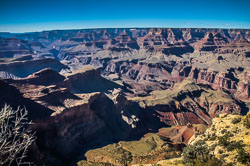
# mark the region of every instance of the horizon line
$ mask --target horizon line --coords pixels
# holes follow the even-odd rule
[[[147,26],[143,27],[134,27],[130,26],[132,27],[99,27],[81,28],[68,28],[56,29],[58,28],[52,29],[47,29],[35,31],[26,31],[22,32],[0,31],[0,33],[20,34],[29,33],[38,33],[52,31],[62,31],[73,30],[87,30],[104,29],[158,29],[156,28],[165,29],[169,29],[167,28],[174,29],[221,29],[244,30],[250,30],[250,28],[242,28],[224,27],[184,27],[186,26],[182,27],[162,27],[160,26],[156,27],[152,26],[148,27]]]

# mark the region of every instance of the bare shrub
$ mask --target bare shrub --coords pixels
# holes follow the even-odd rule
[[[25,109],[21,109],[13,110],[10,106],[6,105],[1,109],[0,114],[0,165],[31,165],[31,163],[29,162],[24,162],[24,160],[23,160],[26,156],[28,148],[34,141],[35,139],[34,133],[29,132],[24,127],[31,123],[27,118],[28,111]]]

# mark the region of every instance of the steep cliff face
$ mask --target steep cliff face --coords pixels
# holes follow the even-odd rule
[[[190,72],[190,73],[189,77],[194,78],[198,81],[197,82],[206,84],[210,84],[213,88],[217,89],[222,88],[229,90],[237,90],[237,86],[238,80],[236,79],[235,78],[230,72],[226,73],[211,71],[206,70],[208,69],[202,69],[192,68]],[[230,75],[230,73],[231,74],[231,78]]]
[[[142,95],[153,90],[167,89],[171,87],[175,84],[180,82],[186,78],[190,78],[194,79],[197,83],[201,83],[210,85],[213,89],[224,89],[236,94],[240,98],[245,99],[249,99],[249,89],[248,91],[249,83],[249,73],[246,71],[233,70],[224,68],[220,70],[203,68],[191,64],[187,61],[174,61],[160,62],[154,63],[145,61],[135,60],[131,61],[127,60],[125,61],[111,61],[106,64],[104,63],[105,68],[103,69],[102,74],[106,76],[111,76],[115,74],[117,75],[117,79],[123,80],[130,85],[132,90],[136,89],[138,95],[142,94]],[[246,76],[241,76],[244,74]],[[216,63],[213,64],[216,65]]]
[[[17,109],[19,106],[21,110],[25,108],[30,111],[29,112],[28,117],[30,120],[37,121],[48,118],[52,113],[53,112],[52,110],[41,105],[37,103],[29,98],[25,98],[19,90],[15,87],[9,84],[2,80],[0,80],[0,89],[1,93],[0,98],[0,105],[1,109],[5,104],[7,104],[14,108],[12,109]]]
[[[58,164],[63,164],[71,162],[73,157],[74,158],[76,157],[86,149],[93,147],[98,147],[114,141],[112,130],[109,125],[109,121],[101,118],[99,113],[95,111],[99,111],[91,108],[98,97],[102,99],[102,103],[95,103],[98,104],[105,105],[105,107],[112,106],[107,98],[101,94],[96,94],[90,98],[88,103],[72,107],[63,111],[63,112],[40,123],[37,123],[31,127],[37,132],[38,138],[36,142],[38,148],[34,150],[40,151],[43,156],[34,156],[38,157],[36,162],[42,164],[47,164],[51,165]],[[111,119],[116,115],[112,115]],[[41,159],[46,161],[38,161]]]
[[[237,100],[228,92],[221,90],[214,90],[207,86],[186,80],[169,89],[165,90],[160,89],[156,90],[152,89],[151,93],[147,94],[143,97],[137,97],[128,89],[133,89],[133,87],[127,87],[126,84],[118,84],[112,81],[108,80],[101,76],[100,69],[96,69],[89,67],[64,76],[51,69],[45,69],[31,75],[26,78],[17,80],[5,80],[10,84],[20,90],[24,97],[29,98],[55,111],[54,115],[59,113],[65,109],[88,102],[89,95],[85,93],[102,92],[109,93],[116,104],[115,108],[120,115],[120,117],[133,127],[141,125],[148,129],[157,130],[164,123],[171,126],[174,125],[185,125],[188,123],[197,123],[210,124],[212,119],[216,114],[224,112],[230,113],[234,111],[241,113],[245,112],[244,106],[241,106],[241,102]],[[133,122],[137,117],[141,120],[137,125]],[[126,93],[121,93],[115,94],[115,88]],[[153,73],[156,71],[146,69],[146,71]],[[168,71],[163,68],[162,67],[162,74]],[[134,87],[138,85],[130,84]],[[144,114],[143,110],[148,110]],[[213,82],[213,78],[209,81]],[[147,119],[150,123],[146,123]],[[151,66],[154,67],[161,67],[159,66]],[[131,112],[130,109],[135,111]]]
[[[96,93],[91,95],[86,103],[76,105],[65,109],[60,113],[40,122],[38,122],[31,126],[32,130],[36,131],[37,135],[36,145],[33,150],[35,151],[33,158],[38,165],[43,164],[48,164],[50,165],[70,163],[73,159],[77,159],[78,156],[84,154],[86,150],[100,147],[118,141],[136,139],[140,137],[149,130],[142,124],[147,121],[141,119],[144,115],[132,103],[126,102],[126,104],[122,102],[122,99],[117,98],[115,102],[110,99],[103,93]],[[128,111],[129,107],[134,109],[134,112]],[[129,122],[134,118],[134,122]]]
[[[131,99],[138,101],[141,106],[151,111],[155,112],[160,120],[161,121],[171,126],[176,125],[187,125],[188,123],[205,124],[211,124],[211,119],[217,114],[225,112],[230,113],[236,111],[240,113],[244,113],[246,108],[239,106],[242,104],[233,98],[229,93],[222,91],[218,91],[212,90],[209,86],[199,85],[185,80],[180,84],[178,84],[171,90],[153,91],[149,96],[143,97],[136,97]]]
[[[83,103],[85,103],[89,95],[85,93],[102,92],[106,92],[111,91],[116,88],[122,88],[122,86],[106,79],[100,75],[100,71],[92,67],[86,67],[77,72],[71,73],[64,76],[53,70],[49,68],[44,69],[32,74],[27,77],[20,79],[15,80],[7,79],[6,82],[11,85],[16,87],[21,92],[24,97],[31,99],[55,111],[55,114],[60,112],[66,108]]]
[[[121,86],[117,84],[102,77],[101,74],[100,69],[96,69],[92,67],[91,67],[87,69],[85,68],[84,70],[86,71],[77,71],[71,74],[67,74],[66,77],[67,78],[64,83],[68,89],[75,93],[80,93],[99,92],[106,92],[115,88],[121,88]]]

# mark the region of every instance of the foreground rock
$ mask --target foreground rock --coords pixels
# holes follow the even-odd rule
[[[201,146],[206,146],[209,150],[209,154],[213,154],[216,159],[221,160],[223,164],[242,165],[250,165],[250,127],[250,116],[249,112],[246,116],[234,115],[221,114],[218,118],[214,118],[212,125],[208,130],[207,129],[204,135],[194,136],[193,140],[189,145],[197,144],[199,141],[201,144]],[[185,154],[184,157],[185,159]]]
[[[218,117],[213,119],[213,122],[211,127],[207,129],[205,133],[201,135],[194,135],[191,142],[184,150],[182,154],[182,157],[165,160],[158,161],[157,164],[164,166],[169,166],[175,165],[179,166],[190,165],[219,165],[217,166],[225,165],[248,166],[250,163],[250,141],[250,116],[249,112],[246,116],[234,115],[222,114]]]
[[[101,164],[107,164],[120,166],[127,165],[132,165],[138,163],[153,164],[162,159],[171,158],[179,156],[182,145],[178,144],[173,145],[160,139],[160,137],[155,134],[148,134],[139,140],[140,141],[119,142],[116,144],[109,145],[99,149],[91,150],[85,154],[87,161],[82,161],[78,162],[79,166]]]

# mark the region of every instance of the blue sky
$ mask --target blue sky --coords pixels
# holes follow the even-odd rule
[[[92,28],[132,27],[193,27],[216,28],[245,28],[250,29],[250,0],[67,0],[0,0],[0,32],[28,32],[57,29],[69,29]]]

